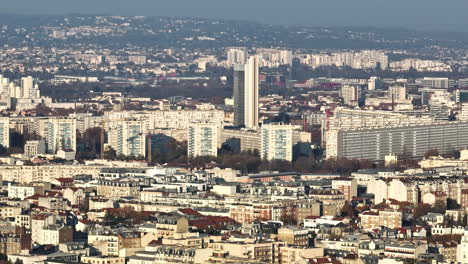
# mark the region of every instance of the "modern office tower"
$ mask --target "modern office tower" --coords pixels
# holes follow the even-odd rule
[[[54,154],[61,150],[71,150],[76,151],[76,120],[68,118],[51,118],[46,121],[45,127],[46,141],[46,149],[47,153]]]
[[[234,67],[234,126],[243,127],[251,129],[257,128],[259,119],[258,120],[259,94],[259,85],[258,58],[255,56],[251,56],[248,60],[247,64],[236,64]]]
[[[388,98],[394,101],[406,100],[406,87],[402,86],[390,86],[388,92]]]
[[[6,148],[9,148],[10,146],[10,142],[9,123],[9,118],[7,117],[1,117],[0,120],[0,145]]]
[[[361,91],[361,90],[359,87],[355,86],[344,85],[341,89],[341,97],[343,98],[344,102],[344,104],[352,106],[357,106],[359,102]]]
[[[146,156],[146,126],[144,121],[127,119],[123,119],[113,123],[108,132],[108,146],[115,150],[118,155],[132,156],[135,157],[142,156]]]
[[[424,77],[421,81],[421,83],[429,88],[437,88],[448,89],[449,87],[449,79],[447,78],[440,78],[428,77]]]
[[[414,157],[422,157],[429,149],[436,149],[442,154],[455,150],[463,149],[468,147],[468,130],[468,122],[444,122],[422,125],[416,125],[389,127],[372,129],[347,129],[335,130],[327,132],[326,153],[328,158],[366,159],[371,160],[384,160],[386,155],[397,154],[405,154]]]
[[[231,48],[227,48],[227,64],[228,66],[232,66],[236,64],[242,64],[246,63],[248,54],[247,53],[247,49],[244,47],[229,47]]]
[[[292,154],[293,142],[292,133],[293,129],[291,125],[270,124],[266,125],[266,124],[261,127],[261,149],[260,151],[262,159],[273,160],[283,160],[292,161]]]
[[[369,78],[367,83],[368,85],[368,90],[371,91],[377,90],[381,88],[381,84],[382,82],[380,77],[373,76]]]
[[[188,157],[191,158],[199,156],[212,156],[216,157],[217,155],[219,138],[220,134],[219,127],[217,124],[211,123],[193,123],[189,124],[188,131]]]

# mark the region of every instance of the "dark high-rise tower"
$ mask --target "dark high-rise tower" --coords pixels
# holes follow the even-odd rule
[[[259,81],[258,66],[258,58],[255,56],[251,56],[248,60],[247,64],[240,64],[234,65],[234,126],[243,127],[254,129],[258,126],[258,109],[259,89],[258,85]]]

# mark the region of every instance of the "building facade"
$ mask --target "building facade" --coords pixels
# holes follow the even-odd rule
[[[239,127],[254,128],[258,127],[259,86],[258,57],[253,56],[248,59],[247,64],[236,64],[234,67],[234,125]]]
[[[292,161],[292,149],[293,145],[292,134],[292,125],[276,125],[270,124],[268,125],[263,125],[261,129],[261,158],[269,160],[283,160]]]

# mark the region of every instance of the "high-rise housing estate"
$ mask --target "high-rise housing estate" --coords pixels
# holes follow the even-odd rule
[[[136,157],[141,156],[146,156],[146,126],[144,121],[135,120],[127,119],[123,119],[113,123],[108,132],[108,146],[115,150],[118,155],[132,156]]]
[[[46,121],[45,125],[46,143],[46,149],[47,153],[55,154],[58,150],[71,150],[76,151],[76,120],[69,118],[51,118]]]
[[[0,75],[0,93],[5,97],[10,97],[18,99],[36,99],[40,98],[39,86],[37,82],[30,76],[21,78],[19,85],[11,80]]]
[[[293,128],[291,125],[271,124],[264,124],[261,128],[261,149],[260,151],[262,159],[273,160],[283,160],[292,161],[292,156],[293,141],[292,134]]]
[[[468,122],[444,122],[429,124],[412,125],[377,128],[349,129],[332,130],[327,132],[326,153],[327,158],[367,159],[370,160],[384,160],[386,155],[397,154],[405,154],[414,157],[422,157],[428,150],[437,149],[440,153],[444,154],[454,150],[460,150],[468,147],[468,138],[462,135],[468,134]]]
[[[228,66],[232,66],[236,64],[242,64],[246,63],[248,54],[247,49],[248,48],[242,47],[231,47],[227,48],[227,64]]]
[[[327,116],[324,120],[324,129],[328,130],[339,129],[348,129],[371,128],[380,128],[390,126],[399,126],[415,124],[424,124],[433,123],[434,119],[427,116],[416,116],[393,112],[392,111],[376,110],[372,110],[350,109],[341,107],[337,107],[334,111],[332,116]]]
[[[220,134],[220,129],[218,125],[213,123],[191,123],[188,128],[188,152],[187,150],[188,157],[207,156],[217,156],[218,146]]]
[[[40,97],[38,84],[37,84],[31,76],[27,76],[29,77],[23,77],[21,80],[21,85],[17,87],[16,88],[12,97],[26,99],[33,99],[38,98]]]
[[[261,67],[277,67],[281,65],[291,65],[292,63],[292,52],[288,50],[271,49],[267,48],[257,48],[256,53],[259,58],[259,63]]]
[[[381,69],[385,70],[388,66],[388,57],[383,51],[371,50],[363,50],[363,51],[352,53],[354,52],[343,52],[327,54],[299,54],[295,56],[300,60],[302,64],[307,64],[314,68],[322,66],[331,66],[333,65],[339,67],[348,66],[357,69],[371,69],[380,66]]]
[[[1,117],[0,120],[0,145],[6,148],[9,148],[10,146],[10,141],[9,122],[9,118],[7,117]]]
[[[259,96],[259,82],[258,57],[252,55],[246,64],[236,64],[234,67],[234,125],[240,127],[255,129],[258,125],[259,120],[258,118]]]

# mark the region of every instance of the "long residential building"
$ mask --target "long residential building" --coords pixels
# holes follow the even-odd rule
[[[53,165],[31,166],[9,165],[0,166],[0,179],[7,181],[11,181],[23,183],[38,182],[50,182],[55,179],[63,177],[68,178],[78,175],[90,175],[94,178],[97,178],[103,166],[70,165]]]
[[[397,154],[406,154],[415,157],[422,157],[429,150],[436,149],[443,154],[455,150],[459,150],[468,147],[468,137],[464,136],[468,134],[468,122],[445,122],[439,123],[407,126],[403,126],[369,129],[345,129],[329,131],[327,143],[327,158],[367,159],[370,160],[384,160],[386,155]]]

